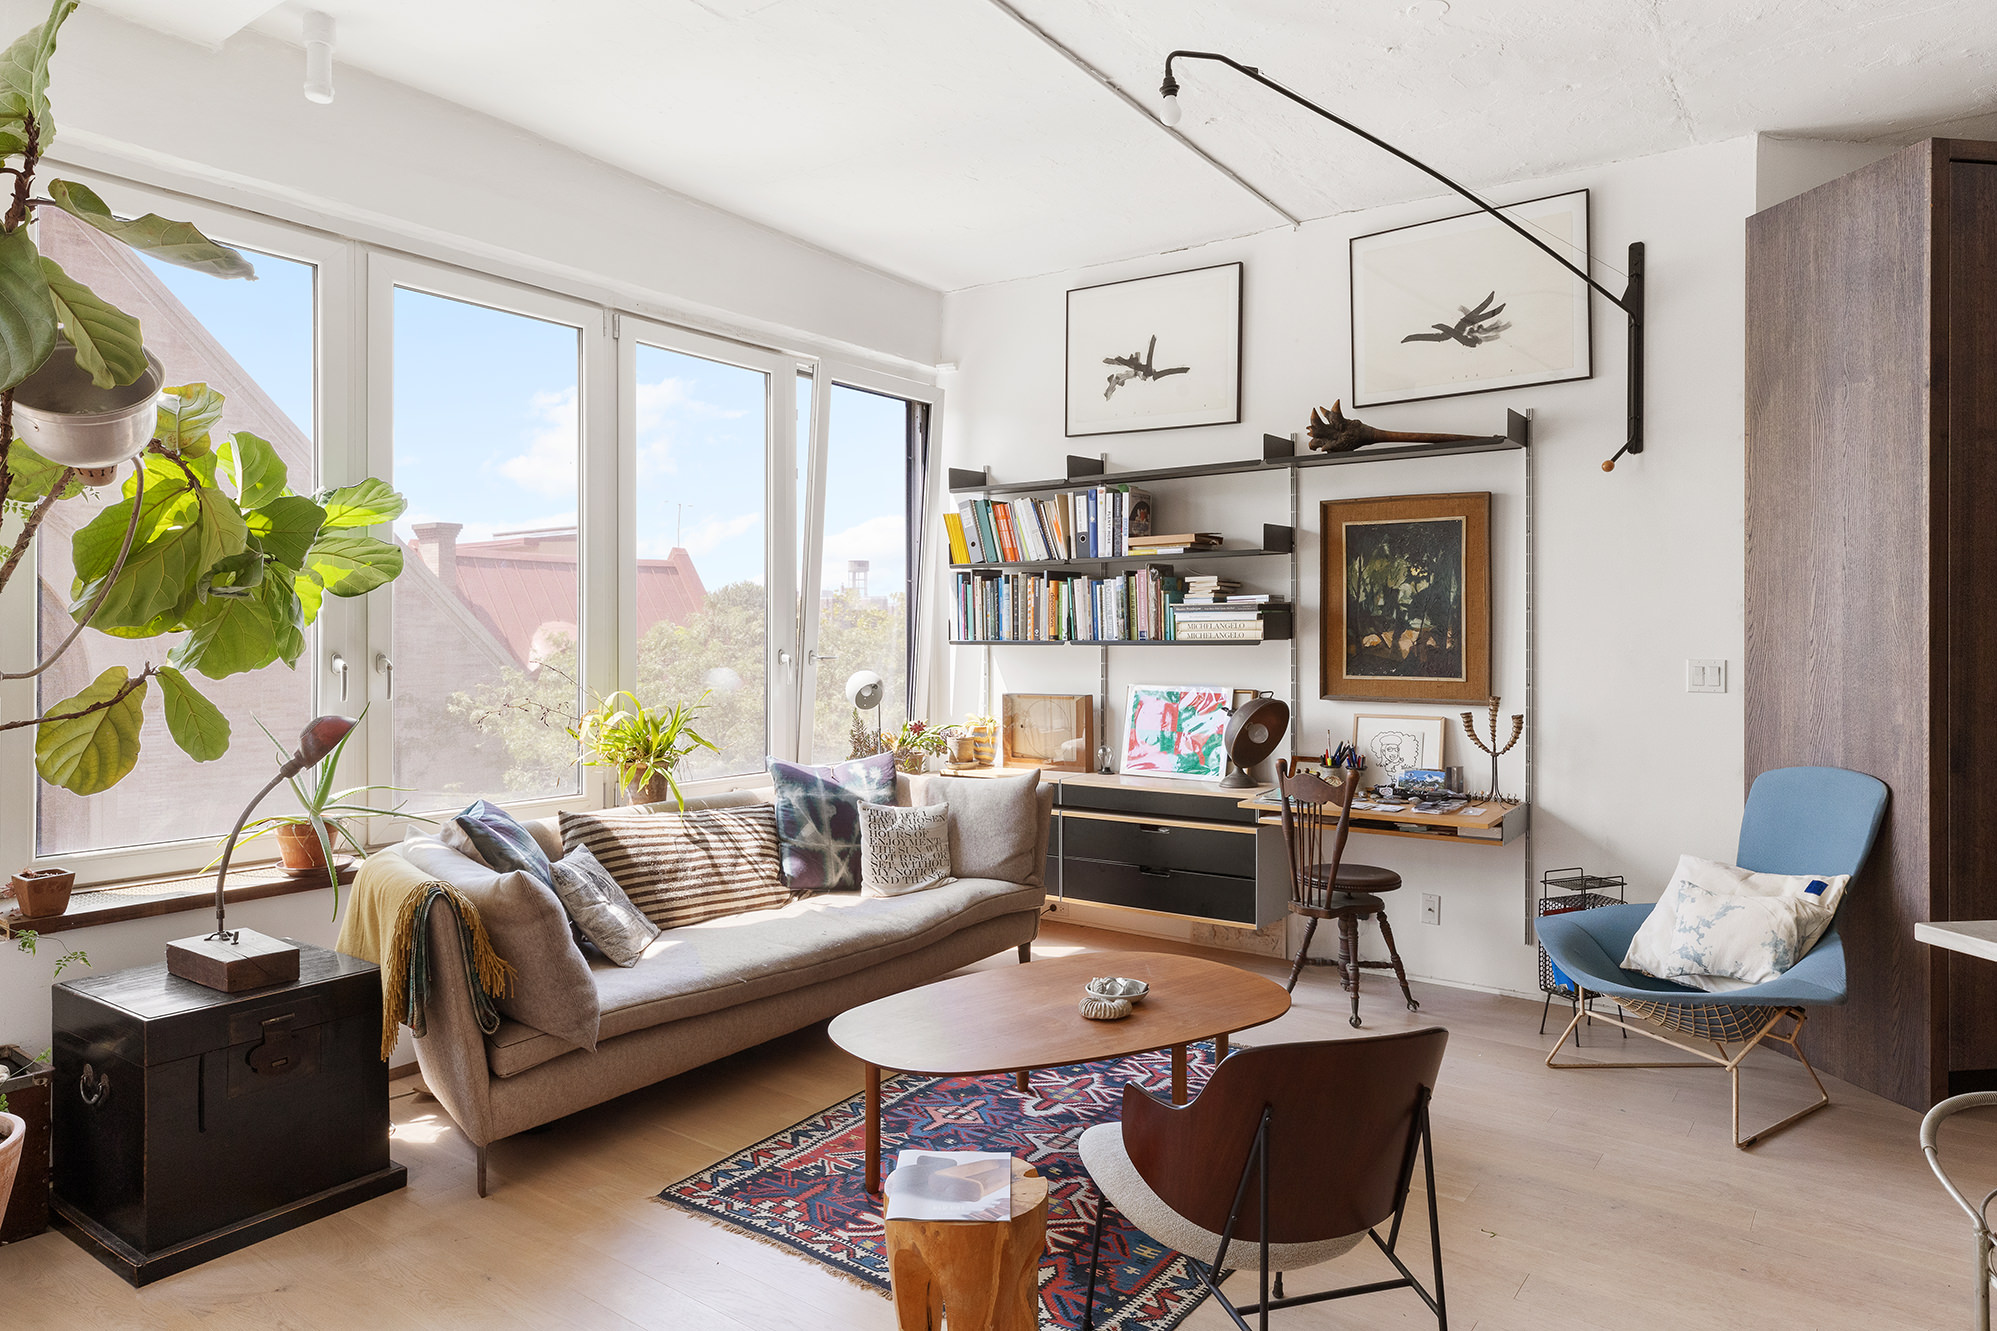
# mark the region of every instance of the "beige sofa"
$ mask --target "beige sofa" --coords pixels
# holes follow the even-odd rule
[[[477,1149],[479,1194],[485,1196],[488,1144],[913,986],[1013,947],[1026,963],[1046,896],[1042,886],[962,878],[940,888],[887,899],[837,893],[805,897],[777,910],[737,915],[665,931],[629,969],[590,956],[601,1014],[597,1047],[584,1051],[519,1022],[506,1019],[490,1037],[480,1030],[466,985],[458,934],[447,911],[432,912],[428,926],[433,959],[425,1034],[413,1041],[424,1081]],[[689,807],[719,807],[769,801],[769,790],[690,800]],[[558,819],[525,824],[553,858],[562,854]],[[1045,863],[1053,786],[1040,787],[1039,865]]]

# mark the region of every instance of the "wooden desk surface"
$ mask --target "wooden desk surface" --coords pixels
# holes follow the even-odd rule
[[[1064,771],[1041,769],[1042,782],[1071,784],[1223,799],[1238,804],[1258,796],[1270,796],[1274,790],[1273,784],[1243,788],[1221,789],[1215,781],[1124,776],[1081,771]],[[1022,775],[1032,768],[979,767],[957,770],[946,767],[940,774],[988,779]]]
[[[1917,941],[1997,962],[1997,921],[1955,921],[1951,922],[1916,922],[1914,931]]]
[[[1450,828],[1490,829],[1499,826],[1519,805],[1515,803],[1488,801],[1480,804],[1473,802],[1463,810],[1449,814],[1416,812],[1411,805],[1396,812],[1354,808],[1352,816],[1355,831],[1361,822],[1407,823]],[[1257,821],[1280,824],[1280,802],[1269,796],[1242,800],[1239,807],[1255,810],[1264,815]]]

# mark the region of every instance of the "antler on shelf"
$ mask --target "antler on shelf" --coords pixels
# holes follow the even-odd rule
[[[1376,442],[1425,443],[1466,442],[1487,437],[1458,434],[1380,430],[1342,413],[1342,400],[1336,400],[1328,413],[1322,407],[1313,409],[1309,429],[1309,447],[1314,450],[1336,453],[1351,451]]]

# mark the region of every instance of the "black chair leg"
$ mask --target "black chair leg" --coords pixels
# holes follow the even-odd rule
[[[1108,1200],[1098,1189],[1098,1208],[1093,1227],[1085,1305],[1080,1331],[1093,1331],[1093,1303],[1104,1217],[1109,1205]]]
[[[1419,1010],[1419,1004],[1412,996],[1401,959],[1398,952],[1386,912],[1382,910],[1377,913],[1378,922],[1391,959],[1393,970],[1396,976],[1408,1010],[1413,1011]]]
[[[1543,1036],[1546,1022],[1550,1011],[1550,1004],[1552,992],[1547,990],[1543,1003],[1542,1018],[1539,1030],[1539,1034]]]
[[[1351,998],[1351,1013],[1348,1023],[1354,1027],[1362,1026],[1362,1021],[1359,1012],[1360,980],[1360,969],[1358,963],[1359,946],[1357,920],[1348,914],[1339,919],[1341,942],[1341,966]]]
[[[1296,959],[1286,987],[1286,992],[1293,992],[1302,970],[1307,963],[1308,950],[1319,919],[1315,916],[1308,916],[1306,933],[1299,948]]]

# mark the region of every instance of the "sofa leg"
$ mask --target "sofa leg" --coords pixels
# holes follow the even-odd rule
[[[488,1195],[487,1186],[487,1165],[488,1147],[480,1144],[476,1149],[477,1194],[480,1198],[484,1198]]]
[[[1018,951],[1019,961],[1023,964],[1030,963],[1031,959],[1031,948],[1032,944],[1029,940],[1018,945]]]

